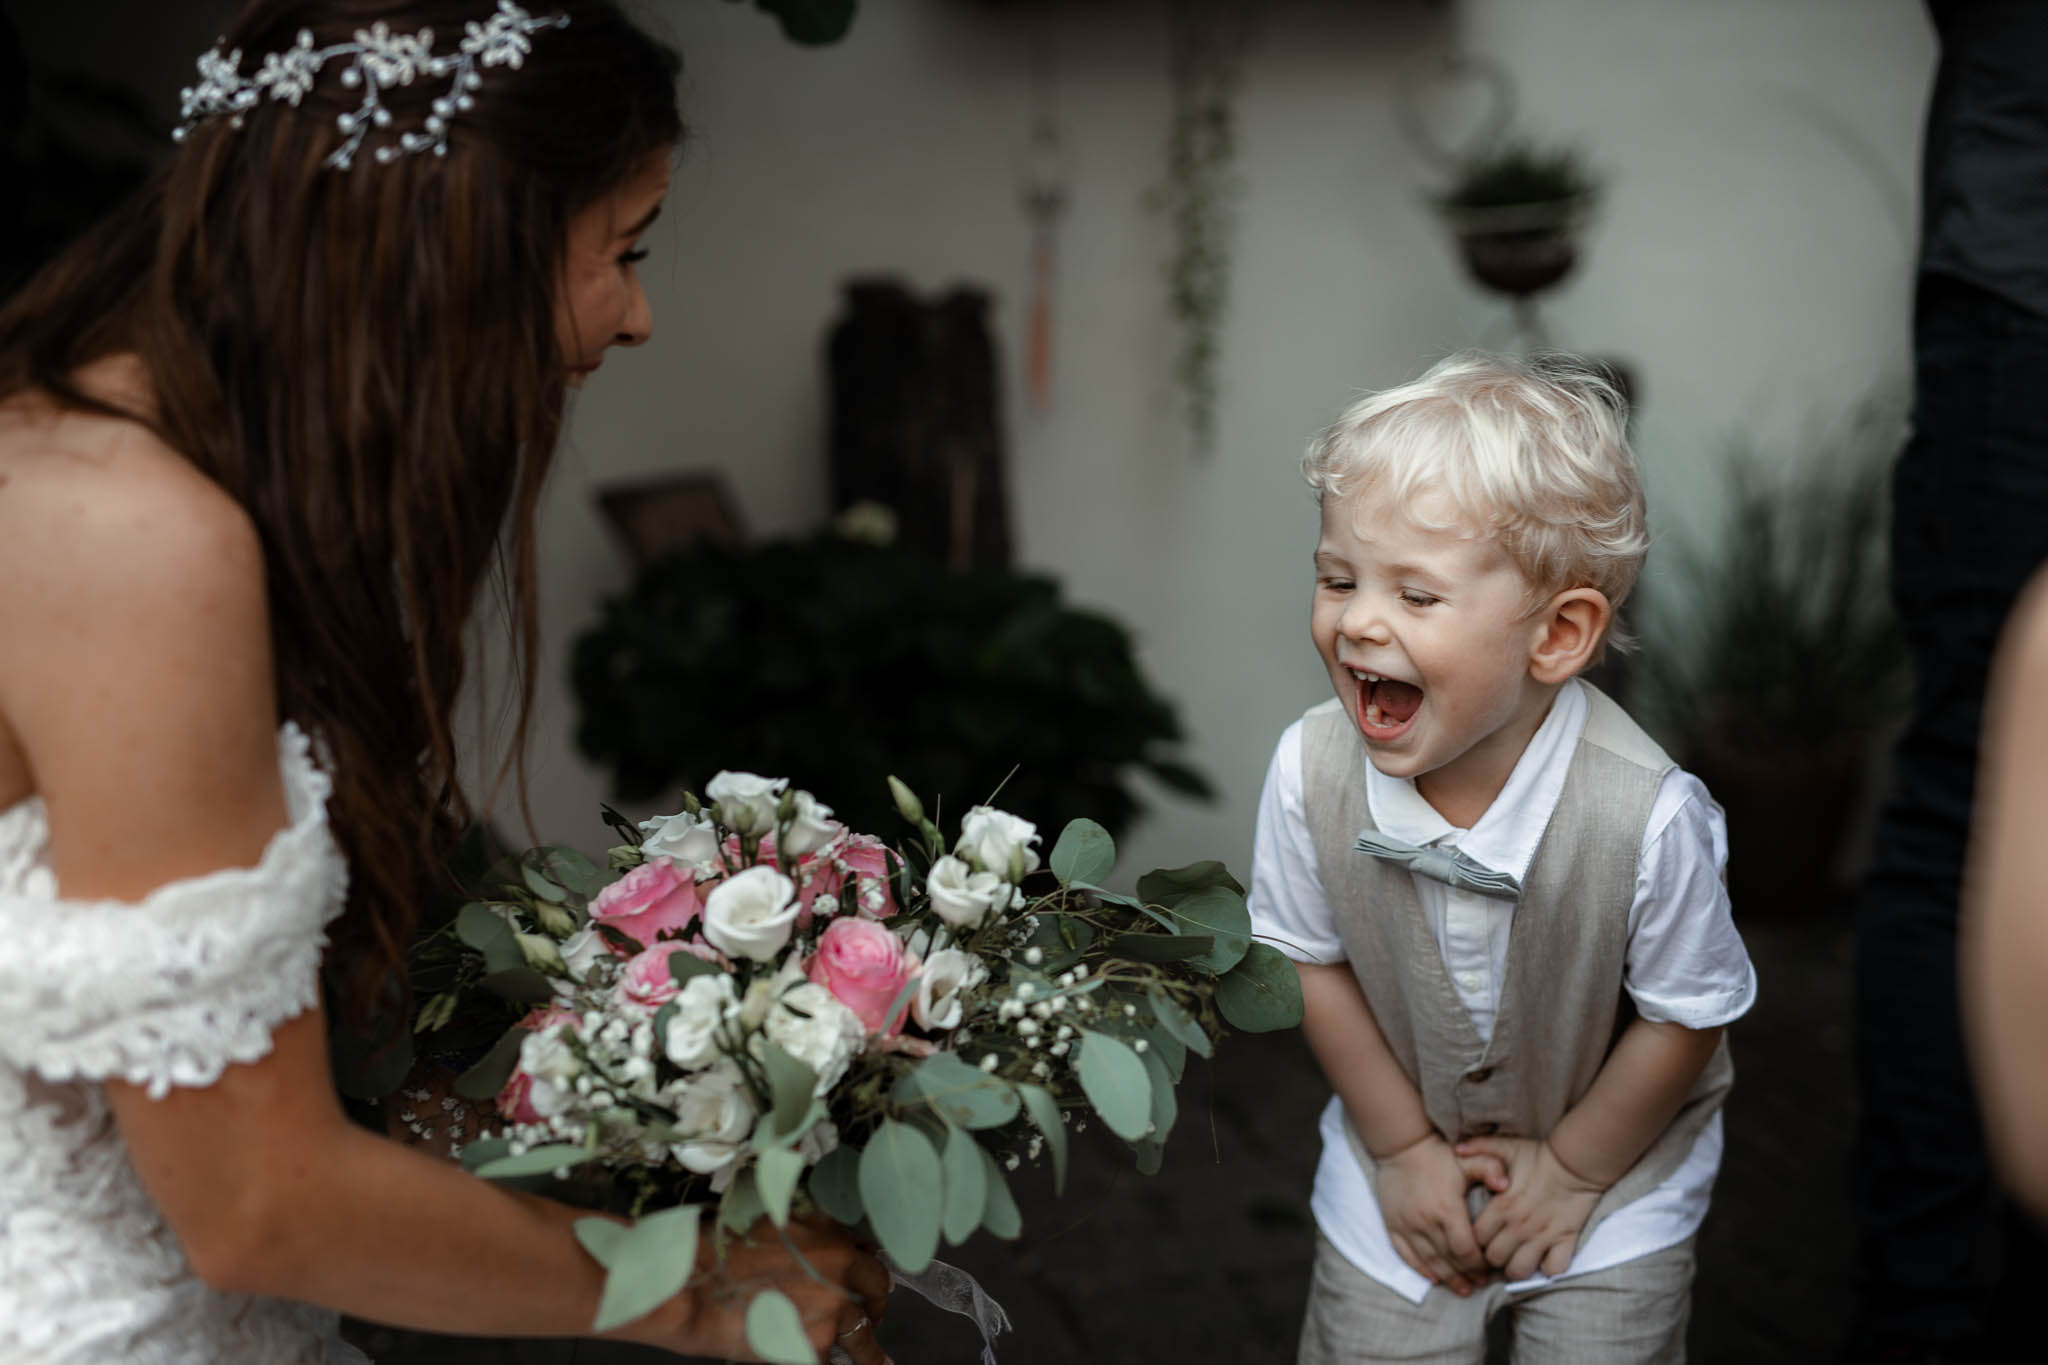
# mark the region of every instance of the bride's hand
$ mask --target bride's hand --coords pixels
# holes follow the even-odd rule
[[[746,1304],[760,1290],[777,1289],[794,1301],[807,1336],[821,1357],[836,1344],[858,1365],[884,1365],[887,1360],[874,1333],[886,1310],[891,1279],[872,1247],[860,1244],[840,1225],[792,1219],[783,1233],[765,1219],[728,1244],[722,1266],[708,1247],[700,1251],[700,1272],[690,1287],[651,1314],[613,1333],[621,1338],[674,1350],[686,1342],[688,1353],[747,1360],[757,1359],[745,1342]]]

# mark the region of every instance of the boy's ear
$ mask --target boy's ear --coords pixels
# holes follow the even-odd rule
[[[1560,684],[1584,670],[1593,660],[1612,620],[1612,607],[1603,593],[1587,586],[1557,592],[1535,615],[1536,632],[1530,655],[1530,676],[1542,684]]]

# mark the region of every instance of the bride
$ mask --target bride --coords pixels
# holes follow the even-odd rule
[[[494,567],[507,579],[525,643],[520,732],[532,681],[534,507],[571,387],[650,330],[635,241],[659,212],[680,127],[672,57],[602,0],[556,0],[543,10],[484,0],[255,0],[201,62],[179,148],[138,199],[75,245],[0,312],[0,1360],[332,1363],[362,1359],[336,1333],[337,1312],[437,1332],[571,1337],[592,1323],[602,1274],[570,1232],[577,1210],[493,1186],[350,1124],[335,1098],[325,1050],[329,1013],[360,1021],[389,996],[419,901],[465,815],[450,725],[472,600]],[[873,1365],[887,1274],[839,1231],[796,1229],[802,1261],[767,1233],[619,1336],[685,1353],[745,1355],[740,1286],[775,1285],[797,1302],[813,1340]]]

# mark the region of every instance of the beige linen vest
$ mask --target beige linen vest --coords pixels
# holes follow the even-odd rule
[[[1491,1041],[1482,1040],[1451,982],[1408,871],[1353,849],[1359,831],[1374,827],[1366,803],[1365,745],[1353,721],[1335,698],[1304,714],[1301,739],[1305,810],[1320,875],[1347,958],[1392,1052],[1420,1093],[1430,1120],[1449,1141],[1492,1134],[1541,1138],[1586,1093],[1634,1009],[1621,983],[1642,838],[1661,779],[1675,764],[1613,701],[1583,683],[1589,710],[1555,808],[1529,867],[1512,922],[1504,977]],[[1725,1036],[1675,1119],[1593,1209],[1580,1240],[1606,1215],[1649,1192],[1677,1169],[1729,1088],[1733,1073]],[[1346,1115],[1346,1133],[1370,1178],[1377,1170]]]

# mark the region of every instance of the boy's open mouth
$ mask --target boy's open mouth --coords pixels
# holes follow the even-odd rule
[[[1396,738],[1412,725],[1423,699],[1423,690],[1414,684],[1383,677],[1376,674],[1354,670],[1353,675],[1357,682],[1356,720],[1367,739],[1384,741]]]

